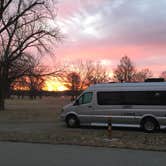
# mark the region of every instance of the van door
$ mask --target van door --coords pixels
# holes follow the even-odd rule
[[[109,120],[111,120],[113,124],[120,124],[124,123],[125,119],[126,118],[121,118],[125,116],[122,114],[126,112],[123,109],[122,105],[98,105],[96,108],[96,113],[98,116],[98,118],[96,118],[96,122],[104,123],[108,123]]]
[[[78,100],[77,98],[75,105],[74,103],[75,109],[75,111],[77,114],[81,123],[88,123],[93,121],[94,106],[93,105],[93,92],[86,92],[82,94],[79,98]]]

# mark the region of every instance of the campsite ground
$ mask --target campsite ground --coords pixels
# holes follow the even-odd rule
[[[109,139],[107,129],[102,127],[84,127],[72,129],[71,128],[67,128],[65,124],[61,121],[59,117],[61,110],[62,106],[70,102],[70,99],[66,97],[44,97],[43,99],[31,100],[27,99],[21,100],[15,99],[11,100],[7,100],[6,105],[6,110],[0,113],[0,140],[3,141],[31,142],[43,143],[58,144],[67,144],[88,145],[92,146],[115,147],[137,149],[153,150],[166,151],[166,131],[164,130],[154,133],[145,133],[139,129],[133,128],[113,128],[112,136],[112,140]]]

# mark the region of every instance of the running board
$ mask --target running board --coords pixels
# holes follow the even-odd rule
[[[139,128],[140,126],[141,125],[129,124],[112,124],[113,127],[135,127]],[[96,126],[107,127],[108,125],[108,123],[90,123],[91,126]]]

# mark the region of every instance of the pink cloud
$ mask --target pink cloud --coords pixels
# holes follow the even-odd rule
[[[138,68],[148,67],[157,75],[166,68],[165,64],[166,60],[166,12],[165,7],[166,3],[165,0],[161,0],[152,2],[151,0],[144,0],[140,1],[134,0],[129,3],[126,3],[127,0],[114,0],[110,1],[104,0],[86,0],[82,1],[76,0],[60,0],[59,6],[59,13],[58,18],[59,24],[66,37],[63,44],[56,50],[57,59],[63,61],[90,60],[94,60],[98,61],[103,59],[111,61],[111,68],[114,68],[118,63],[121,57],[127,54]]]

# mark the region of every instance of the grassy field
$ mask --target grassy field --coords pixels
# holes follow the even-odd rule
[[[45,97],[42,99],[32,100],[26,99],[22,100],[18,99],[8,100],[6,102],[6,109],[4,112],[0,112],[0,121],[4,121],[8,120],[13,121],[37,121],[53,121],[57,120],[59,114],[61,110],[62,106],[63,106],[71,101],[70,100],[69,97]]]
[[[109,139],[107,128],[84,127],[73,129],[67,128],[63,121],[62,123],[59,117],[61,110],[62,106],[70,102],[70,98],[64,97],[46,97],[42,99],[32,100],[27,99],[21,100],[15,99],[6,101],[6,110],[0,113],[0,141],[11,141],[32,142],[58,144],[60,143],[65,144],[75,144],[84,145],[101,146],[110,147],[131,148],[138,149],[155,150],[159,150],[166,151],[166,132],[162,131],[154,133],[145,133],[138,129],[114,128],[112,134],[112,140]]]

